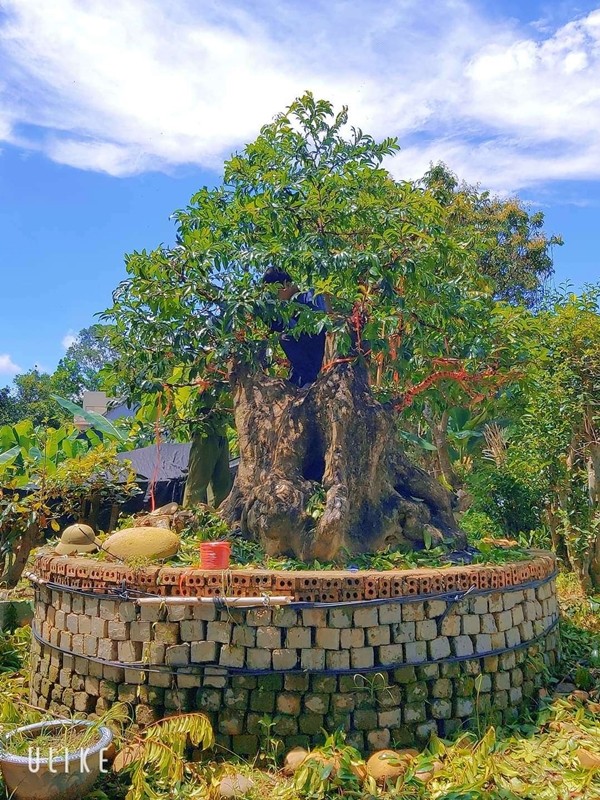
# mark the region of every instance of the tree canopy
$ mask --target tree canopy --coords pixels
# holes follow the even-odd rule
[[[356,127],[349,127],[346,107],[336,113],[331,104],[307,93],[262,129],[257,139],[225,163],[223,185],[199,190],[187,208],[176,212],[177,245],[133,253],[125,259],[129,276],[114,293],[114,305],[106,314],[113,323],[111,342],[117,353],[113,373],[128,382],[130,393],[174,391],[198,382],[202,391],[219,391],[230,359],[256,360],[260,342],[276,343],[268,325],[272,319],[298,315],[297,333],[326,329],[336,334],[337,358],[355,357],[386,365],[379,388],[403,408],[417,391],[449,381],[459,385],[495,374],[506,350],[503,331],[507,312],[494,303],[490,283],[479,271],[480,252],[473,244],[472,230],[450,224],[450,211],[430,189],[393,179],[382,162],[399,149],[393,137],[379,143]],[[310,287],[331,297],[332,314],[315,313],[293,303],[282,305],[260,279],[264,271],[272,264],[289,272],[302,290]]]

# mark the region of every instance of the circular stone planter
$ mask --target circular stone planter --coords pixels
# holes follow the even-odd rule
[[[535,703],[548,668],[556,662],[558,614],[555,585],[555,557],[536,550],[529,560],[501,566],[476,566],[382,572],[272,572],[260,570],[210,571],[154,567],[137,570],[81,558],[38,557],[32,578],[36,586],[31,701],[57,713],[103,713],[116,699],[132,704],[137,725],[143,726],[176,711],[201,710],[211,719],[219,744],[242,755],[254,755],[260,746],[261,720],[266,714],[273,719],[272,733],[288,748],[321,743],[324,730],[345,729],[349,743],[364,752],[425,742],[433,732],[445,737],[475,722],[500,724],[515,721],[524,707]]]
[[[95,723],[82,720],[58,720],[60,721],[43,722],[21,727],[3,735],[0,741],[0,767],[6,785],[7,795],[15,800],[75,800],[84,796],[92,787],[104,765],[105,754],[114,736],[108,727],[99,727],[96,740],[92,745],[65,755],[52,755],[52,758],[38,758],[35,745],[35,736],[43,732],[56,732],[66,728],[80,729],[92,727]],[[10,753],[10,742],[18,734],[31,736],[32,746],[30,754],[26,756],[21,756]]]

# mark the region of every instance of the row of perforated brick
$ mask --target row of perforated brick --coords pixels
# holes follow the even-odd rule
[[[293,597],[296,601],[315,601],[332,602],[407,596],[440,594],[470,589],[500,589],[546,578],[555,571],[555,558],[550,554],[536,553],[531,560],[499,566],[477,566],[383,572],[284,572],[240,569],[221,571],[195,569],[149,567],[137,569],[87,558],[41,555],[36,559],[35,572],[41,579],[87,591],[109,592],[124,586],[163,596],[252,596],[270,594]]]

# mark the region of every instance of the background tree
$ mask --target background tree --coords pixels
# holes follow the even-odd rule
[[[540,307],[548,280],[553,272],[552,247],[562,245],[562,237],[555,235],[548,236],[543,230],[544,216],[542,212],[531,213],[518,197],[501,198],[459,180],[442,162],[430,168],[419,183],[432,193],[447,211],[447,224],[450,229],[457,227],[461,232],[461,236],[470,235],[478,253],[477,262],[482,275],[491,280],[495,297],[508,303],[524,305],[531,308]]]
[[[107,325],[95,324],[80,331],[74,343],[70,345],[65,354],[58,364],[52,376],[52,381],[54,392],[75,402],[80,402],[84,390],[94,391],[102,389],[101,370],[114,359],[114,353],[110,345]]]
[[[303,558],[330,558],[340,550],[373,550],[388,545],[460,537],[451,512],[450,496],[438,482],[407,460],[396,435],[396,415],[427,394],[488,390],[504,367],[508,352],[501,334],[506,314],[495,306],[488,282],[478,274],[478,252],[473,246],[471,232],[447,225],[448,212],[432,192],[392,178],[381,162],[398,149],[394,138],[379,143],[353,127],[346,139],[347,110],[335,114],[331,105],[306,94],[262,130],[256,141],[226,162],[223,186],[198,191],[187,208],[176,213],[177,247],[130,254],[126,263],[129,277],[114,293],[112,344],[118,353],[114,371],[142,391],[165,391],[175,369],[185,369],[188,385],[198,381],[200,390],[229,377],[242,458],[234,488],[222,510],[227,520],[260,539],[269,553],[292,552]],[[277,342],[270,330],[271,321],[297,316],[296,334],[327,329],[335,338],[335,355],[308,393],[283,382]],[[332,314],[318,313],[294,303],[282,304],[259,278],[272,263],[288,271],[302,289],[312,287],[331,296]],[[269,369],[264,369],[265,345],[276,354]],[[367,371],[379,374],[374,387],[368,383]]]

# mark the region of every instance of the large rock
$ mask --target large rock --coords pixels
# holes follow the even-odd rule
[[[102,545],[102,549],[116,559],[130,561],[138,559],[161,560],[172,556],[178,551],[180,544],[180,537],[174,532],[165,528],[155,527],[134,527],[119,531],[111,535]]]
[[[405,772],[413,758],[418,755],[418,751],[411,749],[397,751],[391,750],[383,750],[375,753],[367,760],[367,774],[378,782],[383,782],[388,779],[394,780]]]

